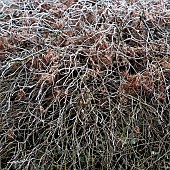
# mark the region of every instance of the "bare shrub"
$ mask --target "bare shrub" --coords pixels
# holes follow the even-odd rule
[[[170,149],[169,141],[170,101],[169,95],[170,91],[170,16],[168,0],[154,1],[122,1],[118,0],[114,1],[105,0],[101,1],[85,0],[60,1],[48,0],[34,1],[24,0],[20,1],[12,0],[0,2],[0,70],[1,76],[0,101],[1,105],[0,130],[0,153],[1,169],[112,169],[166,169],[170,167],[169,161]]]

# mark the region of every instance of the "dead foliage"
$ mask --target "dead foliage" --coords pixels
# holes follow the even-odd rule
[[[117,1],[97,0],[45,1],[11,0],[9,4],[7,1],[0,2],[0,72],[1,76],[0,101],[1,110],[0,123],[0,153],[1,169],[90,169],[166,169],[170,167],[169,161],[170,149],[169,141],[170,99],[170,12],[168,0],[152,1],[131,0],[127,1],[115,0]]]

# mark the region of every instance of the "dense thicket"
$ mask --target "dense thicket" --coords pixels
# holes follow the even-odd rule
[[[151,169],[170,169],[170,136],[169,132],[170,124],[170,27],[170,5],[168,0],[157,1],[153,0],[147,1],[130,0],[127,2],[118,0],[112,1],[107,0],[95,1],[90,0],[50,1],[10,0],[12,1],[0,1],[0,86],[0,106],[1,110],[0,117],[0,153],[1,169],[77,169],[90,170],[121,169],[142,170]]]

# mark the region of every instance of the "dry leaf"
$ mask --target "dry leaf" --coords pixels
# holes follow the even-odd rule
[[[12,129],[9,129],[7,133],[8,137],[14,139],[15,134],[14,133]]]
[[[45,108],[44,110],[43,106],[40,105],[40,109],[39,107],[40,111],[40,113],[44,113],[45,112]]]
[[[20,89],[19,91],[16,99],[19,100],[27,98],[26,97],[26,95],[23,89]]]
[[[140,133],[140,129],[137,125],[134,129],[134,131],[137,135],[138,134]]]

